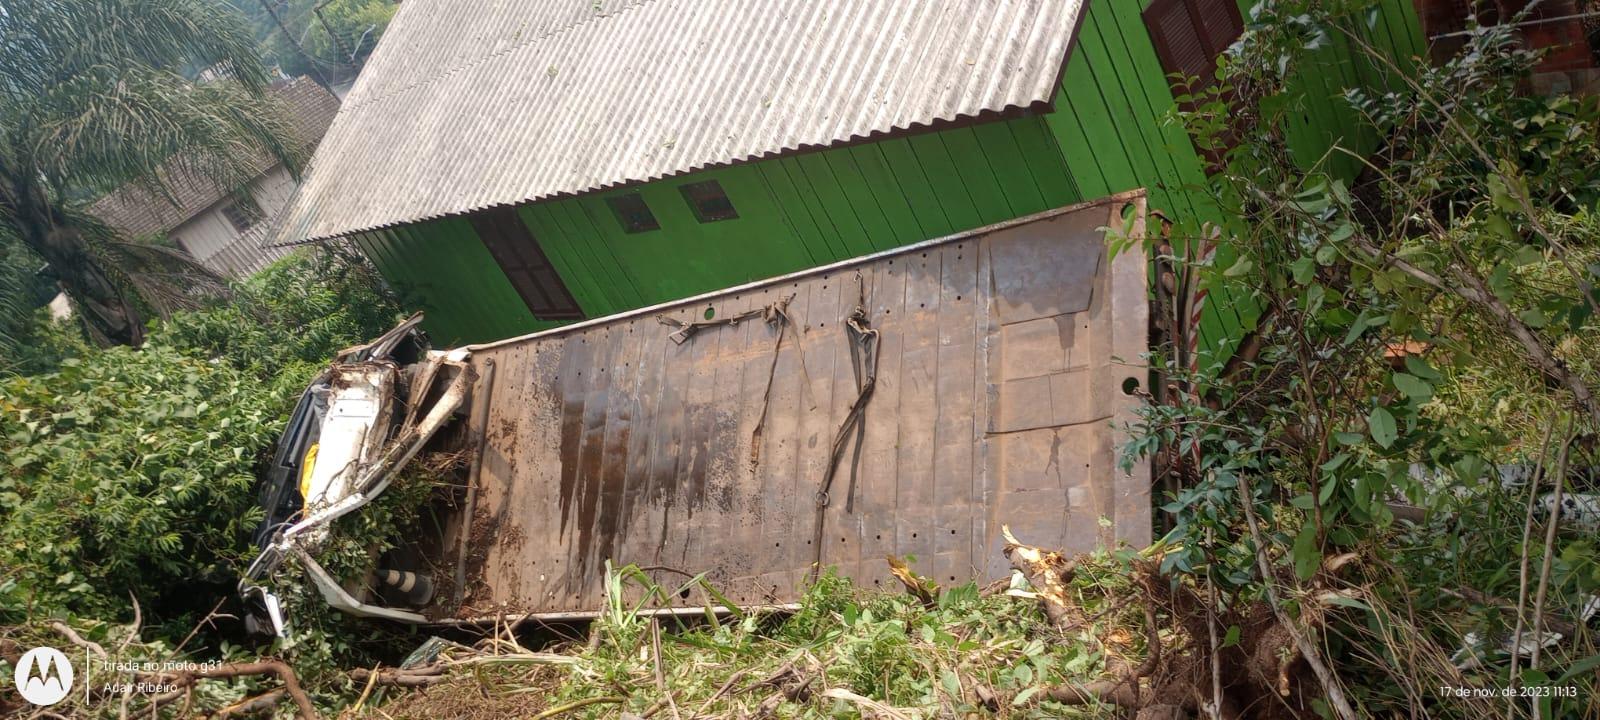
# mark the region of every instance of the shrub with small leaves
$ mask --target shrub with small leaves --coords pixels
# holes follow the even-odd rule
[[[183,313],[154,328],[144,348],[82,349],[80,356],[61,360],[55,372],[0,379],[0,624],[74,615],[108,619],[128,617],[136,597],[148,623],[186,623],[232,593],[242,564],[250,559],[249,533],[262,516],[253,491],[258,470],[300,392],[335,351],[387,331],[400,313],[369,269],[352,258],[303,254],[288,258],[241,285],[234,302],[199,312]]]

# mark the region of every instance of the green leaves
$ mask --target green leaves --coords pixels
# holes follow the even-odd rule
[[[1303,580],[1317,574],[1324,553],[1349,552],[1376,564],[1347,572],[1373,595],[1316,599],[1328,606],[1380,611],[1328,615],[1336,634],[1379,648],[1369,665],[1393,678],[1417,677],[1416,667],[1380,647],[1399,627],[1359,626],[1401,606],[1418,643],[1459,637],[1457,603],[1441,609],[1437,587],[1470,584],[1496,594],[1514,593],[1523,499],[1497,492],[1489,462],[1532,462],[1544,431],[1590,413],[1540,366],[1554,358],[1591,387],[1600,384],[1600,337],[1588,300],[1599,300],[1600,212],[1600,104],[1589,98],[1529,96],[1517,88],[1534,58],[1520,50],[1508,30],[1485,28],[1444,65],[1408,69],[1408,82],[1342,93],[1383,149],[1374,165],[1312,139],[1270,132],[1299,122],[1308,97],[1295,72],[1316,69],[1324,58],[1304,53],[1303,37],[1290,32],[1299,15],[1360,37],[1361,18],[1331,4],[1296,0],[1257,5],[1250,32],[1232,51],[1236,87],[1263,88],[1260,122],[1238,133],[1225,172],[1213,174],[1208,187],[1229,221],[1229,253],[1204,275],[1217,297],[1251,298],[1260,321],[1233,305],[1250,334],[1245,358],[1201,357],[1199,372],[1163,367],[1183,388],[1200,387],[1205,402],[1143,414],[1139,448],[1172,448],[1187,485],[1164,499],[1174,527],[1162,569],[1192,575],[1179,580],[1249,595],[1269,581],[1247,566],[1262,553]],[[1565,537],[1551,581],[1570,599],[1600,588],[1593,550]],[[1386,679],[1363,677],[1364,660],[1345,665],[1367,701],[1406,696]],[[1403,498],[1428,512],[1425,524],[1399,524],[1387,503]],[[1245,533],[1244,508],[1255,510],[1262,536]],[[1334,178],[1359,176],[1358,192],[1341,193]],[[1491,666],[1487,682],[1515,684],[1517,678],[1495,677]],[[1409,708],[1385,705],[1388,714],[1405,715]],[[1591,672],[1600,658],[1578,660]],[[1246,477],[1254,495],[1237,492]],[[1433,520],[1448,510],[1450,524]]]
[[[1354,342],[1369,329],[1381,326],[1388,322],[1389,316],[1382,314],[1374,314],[1363,310],[1351,324],[1342,342],[1347,345]]]
[[[1291,276],[1296,283],[1303,285],[1309,283],[1315,276],[1316,266],[1312,258],[1303,256],[1291,264]]]
[[[1301,580],[1309,580],[1320,565],[1321,559],[1321,553],[1317,543],[1317,536],[1316,527],[1308,522],[1297,535],[1292,546],[1291,556],[1296,574]]]
[[[1501,172],[1489,174],[1486,184],[1493,206],[1506,213],[1519,213],[1523,211],[1522,199],[1530,197],[1526,186],[1520,178],[1514,176],[1514,167],[1502,163]]]
[[[373,289],[370,277],[352,268],[343,277],[352,289],[319,279],[320,261],[298,256],[257,277],[270,288],[270,306],[247,290],[238,305],[179,315],[153,332],[146,348],[85,349],[54,373],[0,379],[0,459],[0,518],[0,563],[38,614],[124,616],[131,590],[149,613],[172,619],[231,591],[233,566],[247,551],[247,536],[259,514],[252,493],[258,462],[276,438],[294,398],[332,352],[385,331],[395,307]],[[350,299],[351,309],[316,305],[325,295]],[[309,331],[312,317],[326,324],[327,333]],[[0,624],[16,620],[1,606]],[[319,359],[316,365],[298,358],[299,353]]]
[[[1425,402],[1433,396],[1434,389],[1432,385],[1417,376],[1407,373],[1394,373],[1392,378],[1393,385],[1410,399],[1417,402]]]
[[[1404,360],[1404,364],[1408,372],[1425,380],[1436,382],[1443,379],[1442,375],[1425,360],[1415,355],[1407,355]]]
[[[1377,444],[1386,449],[1390,448],[1395,442],[1398,436],[1395,418],[1385,407],[1377,406],[1371,411],[1366,419],[1370,435]]]

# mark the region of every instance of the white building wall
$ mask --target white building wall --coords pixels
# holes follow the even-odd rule
[[[263,213],[263,218],[243,234],[236,231],[221,211],[232,199],[222,200],[169,231],[168,236],[203,265],[220,274],[240,278],[246,277],[289,253],[288,248],[267,248],[262,246],[272,226],[296,189],[296,184],[286,169],[280,165],[272,168],[252,182],[249,189]]]

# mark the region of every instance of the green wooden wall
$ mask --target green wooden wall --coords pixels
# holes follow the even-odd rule
[[[1148,188],[1151,206],[1176,221],[1181,236],[1198,237],[1200,223],[1222,223],[1225,219],[1199,186],[1204,182],[1203,163],[1181,126],[1164,120],[1175,104],[1164,73],[1141,16],[1144,2],[1133,0],[1089,2],[1086,20],[1065,70],[1054,110],[1045,120],[1067,157],[1073,181],[1085,197],[1097,197],[1137,187]],[[1286,131],[1292,154],[1303,167],[1312,167],[1336,143],[1357,153],[1370,152],[1378,140],[1340,96],[1349,86],[1381,87],[1396,81],[1386,70],[1370,65],[1341,37],[1319,51],[1296,78],[1290,93],[1300,97]],[[1384,0],[1371,20],[1366,41],[1409,67],[1409,58],[1424,54],[1422,34],[1409,0]],[[1258,311],[1247,298],[1235,298],[1219,287],[1212,290],[1201,325],[1201,346],[1224,358],[1244,331],[1252,327]],[[1353,179],[1359,162],[1346,154],[1327,155],[1336,174]],[[1218,251],[1219,264],[1232,260],[1225,247]],[[1240,0],[1247,18],[1253,0]]]
[[[881,250],[1133,188],[1149,188],[1152,207],[1181,222],[1180,232],[1194,233],[1202,222],[1222,222],[1221,214],[1196,187],[1204,180],[1202,164],[1181,127],[1163,120],[1174,102],[1140,15],[1142,1],[1096,0],[1090,6],[1051,113],[809,153],[671,178],[619,192],[640,192],[661,226],[659,230],[627,235],[605,202],[609,192],[523,206],[520,214],[589,318],[606,315]],[[482,341],[553,327],[531,315],[465,220],[450,219],[360,235],[356,241],[386,277],[428,312],[428,329],[443,343]],[[1345,87],[1393,82],[1386,71],[1352,59],[1358,55],[1340,41],[1319,51],[1318,71],[1298,77],[1303,100],[1286,130],[1296,159],[1310,167],[1336,142],[1363,153],[1377,142],[1338,96]],[[1369,42],[1403,59],[1422,54],[1421,33],[1407,0],[1385,0],[1371,25]],[[1202,343],[1220,354],[1254,322],[1255,310],[1248,300],[1213,292],[1202,326]],[[703,224],[696,222],[677,187],[710,178],[719,181],[739,214],[739,219]],[[1352,157],[1330,160],[1340,172],[1352,177],[1358,167]]]
[[[1042,117],[1023,118],[834,149],[680,176],[639,187],[523,206],[519,213],[588,317],[597,317],[828,263],[993,223],[1079,201],[1085,197],[1074,184],[1056,140]],[[360,235],[356,241],[387,278],[428,312],[427,326],[437,341],[447,343],[489,340],[556,326],[533,318],[465,220],[452,219]],[[738,212],[738,219],[703,224],[695,220],[678,186],[717,179]],[[605,201],[622,192],[641,192],[661,229],[628,235]]]

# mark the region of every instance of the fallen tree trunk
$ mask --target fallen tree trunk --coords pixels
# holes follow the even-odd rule
[[[210,667],[202,667],[173,673],[169,672],[139,673],[143,677],[170,682],[177,686],[176,690],[156,699],[157,705],[183,696],[198,681],[204,679],[222,679],[249,676],[274,675],[284,684],[283,690],[294,703],[299,717],[303,720],[316,720],[318,715],[308,696],[300,685],[297,675],[288,664],[278,660],[265,660],[248,663],[233,663]]]

